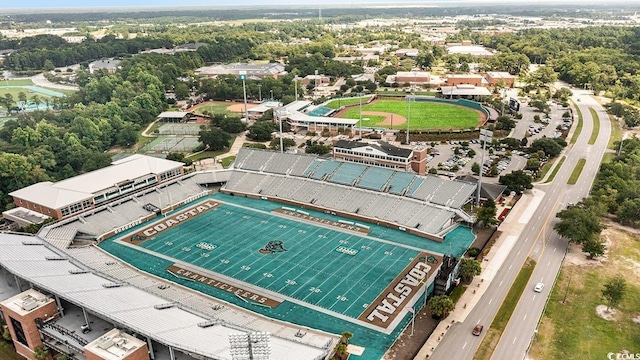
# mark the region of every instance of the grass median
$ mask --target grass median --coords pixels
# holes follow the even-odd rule
[[[579,159],[570,176],[567,182],[567,184],[573,185],[577,183],[577,182],[586,163],[586,159],[582,158],[580,159]]]
[[[474,357],[474,360],[489,360],[492,356],[503,332],[507,325],[523,292],[526,287],[536,265],[536,262],[532,259],[528,258],[518,274],[505,298],[490,327],[483,339]]]
[[[582,130],[583,126],[583,116],[578,106],[577,106],[574,101],[574,107],[576,111],[578,118],[578,124],[577,124],[573,134],[570,141],[570,144],[575,144]]]
[[[566,159],[566,156],[562,156],[558,162],[556,164],[547,180],[546,179],[545,183],[549,183],[552,182],[559,171],[563,164]]]
[[[592,133],[589,139],[588,144],[591,145],[595,144],[596,141],[599,133],[600,127],[600,121],[599,117],[597,113],[593,108],[589,108],[593,121],[593,126]]]

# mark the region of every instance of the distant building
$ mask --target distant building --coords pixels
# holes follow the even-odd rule
[[[357,61],[363,61],[361,62],[366,63],[369,61],[378,61],[380,60],[380,56],[376,54],[364,54],[366,55],[358,56],[336,57],[333,60],[345,63],[349,63],[349,64],[353,63]]]
[[[447,44],[446,49],[448,54],[466,54],[484,58],[493,56],[496,54],[492,51],[482,46],[472,45],[470,41],[463,41],[463,44]]]
[[[446,83],[449,86],[463,85],[467,85],[482,86],[486,84],[484,77],[478,74],[452,74],[447,76]]]
[[[508,72],[487,72],[486,77],[489,84],[493,86],[500,85],[507,88],[512,88],[514,85],[516,77]]]
[[[376,46],[378,47],[373,47],[369,48],[359,47],[355,49],[355,50],[359,52],[363,55],[377,55],[384,54],[386,50],[387,49],[383,46]]]
[[[417,49],[399,49],[395,51],[395,56],[398,57],[404,57],[402,56],[411,57],[417,57],[419,53],[419,50]]]
[[[386,80],[386,83],[391,84],[397,83],[401,85],[407,83],[413,85],[420,85],[429,84],[431,80],[430,72],[416,71],[411,71],[409,72],[399,72],[395,75],[389,75]]]
[[[106,204],[128,194],[146,187],[154,186],[179,176],[183,174],[183,163],[154,157],[136,154],[113,162],[111,166],[90,172],[57,182],[40,182],[9,193],[13,198],[15,206],[56,219],[61,219],[82,213],[98,206]],[[15,222],[22,221],[19,219],[11,218],[6,212],[2,215],[8,220]]]
[[[6,49],[4,50],[0,50],[0,64],[3,64],[6,58],[7,57],[12,53],[16,51],[17,50],[10,49]]]
[[[375,82],[375,77],[373,74],[367,73],[363,73],[365,74],[358,74],[352,75],[352,77],[356,83],[363,82],[372,81],[370,82]]]
[[[406,148],[400,148],[383,141],[379,141],[375,143],[370,143],[355,141],[339,140],[334,143],[333,152],[333,158],[352,162],[389,168],[396,170],[407,171],[413,171],[421,175],[426,174],[427,152],[426,148],[413,150]]]
[[[491,92],[485,87],[477,87],[473,85],[461,84],[462,85],[448,86],[442,86],[441,89],[442,97],[447,98],[465,98],[472,99],[477,98],[483,96],[490,96]]]
[[[98,60],[91,63],[88,66],[90,74],[92,74],[97,71],[106,70],[110,74],[115,73],[120,67],[121,60],[111,58],[111,59]]]
[[[73,43],[75,44],[82,43],[86,38],[86,36],[63,36],[62,38],[69,43]]]
[[[195,51],[199,49],[200,47],[209,45],[207,43],[197,42],[195,43],[190,43],[179,45],[174,48],[174,52],[184,52]]]
[[[301,81],[302,86],[306,86],[310,84],[315,84],[319,86],[331,84],[331,79],[329,76],[321,74],[315,75],[313,74],[305,76]]]
[[[270,63],[262,65],[246,63],[233,63],[231,64],[217,65],[202,67],[195,71],[196,75],[211,77],[216,77],[220,75],[231,75],[238,76],[242,71],[246,74],[248,78],[260,79],[268,77],[277,78],[281,75],[286,73],[284,65],[280,63]]]
[[[187,112],[175,111],[166,111],[168,112],[163,112],[158,115],[157,117],[161,122],[165,122],[182,123],[189,121],[191,116],[191,113]]]

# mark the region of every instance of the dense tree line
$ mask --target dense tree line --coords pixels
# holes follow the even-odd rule
[[[145,49],[167,47],[174,46],[169,39],[138,38],[129,40],[119,40],[112,36],[107,36],[97,41],[87,40],[80,44],[71,44],[56,36],[47,36],[36,43],[42,46],[32,48],[19,46],[17,51],[9,55],[6,59],[4,65],[7,69],[19,71],[44,69],[47,61],[55,67],[62,67],[109,57],[124,56],[137,53]],[[30,38],[23,38],[21,42],[27,41],[31,42]]]
[[[162,81],[147,70],[147,66],[136,64],[128,68],[125,78],[121,72],[113,75],[98,74],[94,75],[86,75],[86,83],[76,94],[67,97],[58,105],[59,111],[20,113],[16,120],[8,120],[0,130],[0,205],[4,210],[11,201],[7,193],[40,181],[57,181],[85,172],[101,168],[111,163],[111,155],[104,151],[114,146],[129,147],[136,143],[139,130],[156,117],[166,104]]]

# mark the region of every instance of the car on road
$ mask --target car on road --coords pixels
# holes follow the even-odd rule
[[[475,326],[472,332],[472,333],[474,336],[478,336],[482,333],[483,329],[483,325],[478,324],[478,325]]]
[[[536,284],[534,288],[534,291],[539,293],[540,292],[543,290],[544,286],[545,285],[541,282],[540,282]]]

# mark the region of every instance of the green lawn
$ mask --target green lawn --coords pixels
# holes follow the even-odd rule
[[[227,108],[236,103],[228,102],[209,102],[197,108],[193,112],[197,114],[204,114],[206,111],[210,114],[221,114],[219,113],[228,114],[232,113],[228,111],[227,112]]]
[[[235,161],[236,157],[237,156],[231,156],[221,159],[220,161],[222,165],[225,169],[230,167],[229,166]]]
[[[578,117],[578,123],[571,138],[570,143],[571,144],[575,144],[581,132],[583,125],[583,117],[581,112],[578,106],[574,103],[574,106],[576,110]]]
[[[532,345],[530,353],[532,359],[542,360],[563,359],[569,360],[588,359],[606,359],[609,352],[617,353],[625,349],[633,353],[640,353],[640,325],[631,320],[640,314],[640,274],[635,270],[632,261],[640,263],[640,239],[623,232],[607,230],[608,236],[613,242],[609,247],[608,259],[605,264],[582,266],[565,264],[562,268],[556,285],[551,293],[549,302]],[[604,283],[615,275],[623,275],[626,279],[627,289],[618,309],[618,314],[614,321],[607,321],[598,316],[595,310],[597,306],[605,303],[601,294]]]
[[[580,159],[579,159],[569,178],[567,182],[568,184],[572,185],[576,184],[586,163],[586,159],[582,158]]]
[[[409,103],[404,101],[390,100],[379,100],[362,106],[363,112],[368,111],[373,111],[390,113],[399,115],[408,119],[411,130],[414,130],[475,128],[478,124],[480,120],[480,115],[475,111],[465,107],[431,102],[411,102],[411,116],[409,117]],[[389,126],[376,125],[382,120],[376,116],[371,116],[363,114],[363,118],[369,118],[369,121],[363,121],[362,126],[369,127],[377,126],[380,127],[391,127]],[[360,116],[359,107],[351,107],[341,117],[345,118],[358,119]],[[406,124],[397,126],[400,128],[406,128]]]
[[[9,86],[30,86],[34,85],[32,81],[29,79],[7,79],[0,81],[0,87]]]
[[[589,108],[591,114],[593,119],[593,126],[592,133],[589,139],[588,144],[591,145],[595,144],[595,143],[597,139],[600,128],[600,120],[598,115],[594,109],[593,108]]]
[[[502,333],[506,327],[513,312],[525,288],[536,265],[534,260],[528,258],[518,274],[505,298],[492,323],[489,330],[483,339],[474,357],[475,360],[489,360],[493,353]]]
[[[324,106],[333,109],[337,109],[343,106],[360,104],[361,98],[364,105],[369,100],[370,96],[364,96],[362,97],[355,97],[341,98],[333,100],[322,106]]]
[[[545,183],[549,183],[552,182],[559,171],[561,167],[566,159],[566,156],[562,156],[562,158],[558,161],[557,165],[553,168],[552,172],[549,177],[545,182]]]

